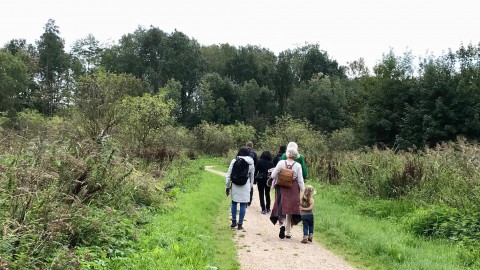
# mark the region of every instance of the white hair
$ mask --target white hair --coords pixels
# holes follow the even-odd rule
[[[289,142],[287,146],[287,148],[294,148],[298,150],[298,146],[297,143],[293,142]]]
[[[288,147],[286,151],[286,154],[287,158],[294,158],[292,159],[298,158],[299,154],[296,148],[294,147]]]

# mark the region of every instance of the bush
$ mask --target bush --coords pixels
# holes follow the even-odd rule
[[[411,231],[417,235],[425,237],[440,238],[444,238],[454,242],[473,243],[480,241],[480,213],[476,212],[472,213],[462,212],[456,209],[446,206],[434,206],[426,209],[420,209],[410,216],[408,224]]]

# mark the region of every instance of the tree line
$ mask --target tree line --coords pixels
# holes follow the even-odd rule
[[[316,44],[308,44],[283,51],[277,55],[268,49],[252,45],[236,47],[228,44],[202,45],[178,30],[168,34],[157,27],[140,27],[132,33],[125,34],[114,44],[104,45],[92,35],[76,40],[68,52],[54,19],[46,23],[44,32],[34,44],[29,44],[23,39],[13,39],[0,49],[0,112],[10,119],[15,119],[17,113],[31,108],[47,116],[77,112],[87,119],[92,136],[107,133],[119,123],[120,111],[129,102],[128,106],[148,111],[148,125],[139,128],[144,132],[168,121],[191,129],[203,122],[228,125],[243,122],[262,132],[279,117],[288,115],[296,119],[306,120],[317,130],[327,134],[345,131],[353,133],[359,145],[383,144],[390,147],[401,148],[431,146],[443,141],[453,140],[460,135],[476,141],[480,135],[480,45],[462,45],[456,50],[450,50],[442,55],[417,58],[407,52],[400,56],[390,51],[369,71],[362,58],[341,66]]]

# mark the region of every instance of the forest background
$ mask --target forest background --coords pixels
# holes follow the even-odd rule
[[[409,217],[403,221],[411,232],[419,236],[445,239],[466,246],[461,258],[467,266],[478,265],[480,230],[480,213],[478,141],[480,133],[480,44],[463,45],[442,55],[418,57],[408,52],[398,55],[391,50],[369,71],[362,58],[341,66],[316,44],[308,44],[276,54],[259,46],[234,47],[228,44],[202,46],[194,39],[178,31],[167,33],[156,27],[138,28],[135,32],[126,34],[115,44],[104,46],[91,35],[77,40],[67,53],[56,21],[48,20],[43,34],[34,45],[20,39],[11,40],[0,49],[0,130],[2,134],[0,149],[0,216],[2,223],[0,262],[15,269],[51,266],[62,270],[66,265],[91,261],[92,253],[104,259],[121,258],[133,241],[131,234],[148,211],[162,211],[188,186],[178,177],[166,178],[166,171],[202,155],[233,157],[237,148],[252,139],[257,149],[275,152],[279,145],[296,140],[307,159],[311,179],[341,186],[344,193],[353,198],[370,198],[374,200],[361,204],[361,213],[382,218]]]

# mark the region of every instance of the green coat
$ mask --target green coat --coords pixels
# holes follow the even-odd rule
[[[300,153],[298,157],[293,160],[297,162],[301,165],[302,169],[302,174],[304,179],[307,179],[308,172],[304,158]],[[280,160],[286,160],[287,158],[285,153],[284,152]]]

